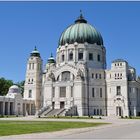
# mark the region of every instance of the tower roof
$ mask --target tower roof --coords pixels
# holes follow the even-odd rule
[[[55,63],[55,60],[51,52],[51,55],[48,59],[47,63]]]
[[[34,49],[31,53],[30,56],[39,57],[40,57],[40,54],[36,47],[36,45]]]

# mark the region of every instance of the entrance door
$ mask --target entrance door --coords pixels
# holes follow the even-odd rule
[[[60,109],[65,107],[65,103],[64,102],[60,102]]]
[[[116,115],[118,116],[122,116],[122,108],[120,107],[116,107]]]
[[[53,110],[55,106],[55,102],[52,102],[52,108]]]

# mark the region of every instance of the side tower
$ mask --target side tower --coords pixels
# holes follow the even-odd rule
[[[118,59],[113,61],[111,66],[111,70],[107,70],[106,72],[106,76],[107,92],[107,112],[108,116],[129,116],[129,105],[128,82],[128,71],[129,67],[128,62],[122,59]]]
[[[24,90],[24,99],[30,100],[34,100],[35,102],[35,112],[40,109],[41,105],[41,101],[42,97],[41,93],[42,81],[42,60],[40,54],[37,50],[36,47],[35,48],[31,53],[27,63],[26,77],[25,81]]]

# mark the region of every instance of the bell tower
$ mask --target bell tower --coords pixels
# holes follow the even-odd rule
[[[35,100],[35,112],[39,110],[41,107],[41,102],[42,96],[41,92],[42,82],[42,60],[39,52],[36,47],[35,47],[33,51],[31,53],[29,58],[28,59],[26,73],[26,75],[24,89],[24,99],[33,100]]]

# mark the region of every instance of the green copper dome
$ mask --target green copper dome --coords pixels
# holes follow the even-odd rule
[[[59,41],[59,45],[65,45],[66,43],[71,44],[73,44],[75,42],[79,43],[83,43],[88,42],[86,43],[92,44],[97,43],[99,45],[103,45],[103,40],[101,35],[94,27],[87,23],[87,21],[83,18],[82,13],[79,18],[74,22],[76,23],[72,25],[67,28],[62,34]]]

